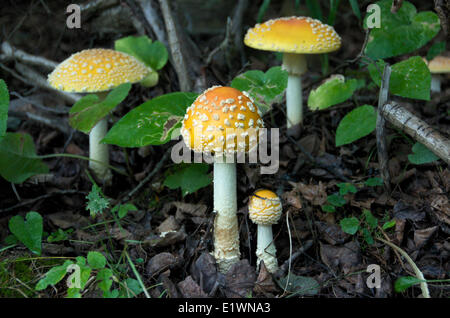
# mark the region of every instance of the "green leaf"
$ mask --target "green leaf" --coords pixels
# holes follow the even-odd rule
[[[336,207],[340,207],[344,206],[347,202],[346,202],[345,198],[340,195],[336,194],[332,194],[332,195],[327,196],[327,201],[332,204],[332,205]]]
[[[19,215],[12,217],[9,221],[9,229],[17,238],[21,242],[29,249],[35,254],[40,255],[41,251],[43,228],[43,222],[42,217],[38,212],[31,211],[26,214],[26,220],[24,221],[23,217]]]
[[[270,68],[266,73],[258,70],[251,70],[239,75],[232,80],[231,87],[238,89],[238,90],[247,92],[255,101],[255,102],[262,114],[264,114],[270,110],[273,104],[280,101],[287,86],[288,74],[286,71],[282,70],[280,66]]]
[[[418,165],[422,164],[429,163],[439,160],[439,157],[437,156],[432,152],[425,146],[422,144],[418,142],[417,142],[413,145],[412,149],[413,153],[408,155],[408,160],[412,163]]]
[[[300,276],[292,274],[289,275],[289,282],[286,286],[288,276],[283,277],[278,281],[278,285],[283,289],[286,287],[286,291],[293,293],[294,294],[289,296],[300,295],[306,295],[310,296],[317,295],[320,290],[320,284],[313,278],[304,276]]]
[[[87,256],[87,259],[88,263],[92,269],[102,269],[105,267],[106,263],[106,258],[99,252],[94,251],[90,251]]]
[[[91,94],[85,96],[76,102],[69,111],[69,123],[72,127],[85,133],[89,133],[92,128],[111,111],[126,98],[131,88],[131,83],[124,83],[109,92],[105,99],[101,100],[97,95]]]
[[[357,193],[357,188],[351,183],[340,183],[336,185],[338,186],[340,195],[345,195],[351,192],[352,193]]]
[[[138,210],[136,206],[130,203],[128,203],[124,204],[116,205],[112,210],[112,212],[118,212],[117,214],[119,218],[120,219],[121,219],[126,216],[129,211],[136,211]]]
[[[170,175],[168,175],[164,182],[164,185],[171,189],[181,188],[183,196],[195,192],[199,189],[207,186],[212,183],[212,179],[211,174],[208,173],[209,167],[207,164],[195,164],[179,164],[176,168],[172,170]]]
[[[134,37],[136,36],[129,36],[115,41],[115,50],[123,52],[133,56],[142,62],[153,70],[159,70],[164,67],[168,60],[168,52],[165,46],[161,42],[157,41],[152,43],[151,39],[144,35],[145,36]]]
[[[336,135],[335,140],[336,146],[341,146],[355,141],[371,133],[375,129],[376,125],[377,114],[375,108],[370,105],[364,105],[354,109],[350,112],[344,116],[344,117],[340,122],[336,131]]]
[[[327,79],[325,82],[315,89],[311,90],[308,100],[308,107],[312,110],[322,110],[334,105],[341,103],[348,99],[352,96],[358,85],[358,81],[354,79],[345,80],[344,76],[340,75],[334,75]]]
[[[422,282],[422,280],[412,276],[407,276],[405,277],[400,277],[395,281],[394,285],[395,291],[399,293],[404,291],[410,287],[414,285],[418,284]]]
[[[359,227],[359,220],[355,217],[351,217],[349,218],[345,218],[340,221],[340,224],[342,231],[351,235],[353,235],[358,231]]]
[[[362,232],[364,239],[368,245],[370,245],[374,244],[374,240],[370,232],[367,228],[363,228],[362,231]]]
[[[90,192],[86,197],[88,201],[86,208],[86,210],[89,210],[91,216],[95,216],[97,214],[102,214],[104,210],[108,208],[109,204],[109,199],[105,198],[101,191],[101,189],[95,184],[94,184]]]
[[[365,185],[372,187],[381,186],[383,185],[383,180],[381,178],[377,177],[371,177],[373,178],[369,178],[365,181]]]
[[[48,168],[36,154],[33,141],[30,135],[23,133],[6,133],[4,137],[0,139],[0,175],[8,181],[15,183],[21,183],[30,177],[39,174],[43,174],[48,172]]]
[[[257,23],[261,23],[268,8],[270,4],[271,0],[264,0],[262,4],[260,6],[258,10],[257,19]]]
[[[49,285],[55,285],[63,279],[67,272],[67,267],[74,263],[70,260],[66,260],[63,265],[57,266],[50,269],[40,281],[36,284],[35,289],[36,290],[38,291],[46,289]]]
[[[377,227],[378,223],[378,219],[374,216],[373,215],[369,210],[363,210],[363,213],[365,217],[365,219],[370,228],[370,229],[374,229]]]
[[[143,292],[142,288],[138,281],[135,279],[131,278],[127,278],[123,283],[127,286],[125,287],[129,289],[127,290],[123,290],[121,294],[122,297],[131,296],[136,296]]]
[[[395,226],[396,224],[396,220],[394,219],[392,220],[387,222],[383,224],[382,229],[385,230],[386,230]]]
[[[420,48],[437,35],[440,29],[440,22],[438,16],[434,13],[430,11],[426,11],[418,13],[414,5],[405,0],[396,14],[390,12],[392,0],[383,0],[375,3],[380,6],[380,17],[381,19],[380,28],[371,28],[365,52],[370,58],[375,59],[387,58],[412,52]],[[367,19],[372,15],[367,13],[364,23],[364,27],[367,28]]]
[[[144,103],[132,110],[119,120],[110,130],[103,140],[105,143],[117,145],[123,147],[140,147],[148,145],[156,145],[165,144],[173,138],[178,137],[180,133],[173,135],[180,127],[187,108],[192,104],[199,94],[193,93],[176,92],[157,97]]]
[[[431,75],[427,66],[420,56],[415,56],[390,66],[392,70],[390,79],[389,90],[392,94],[413,99],[430,100]],[[380,74],[374,64],[370,64],[368,68],[372,80],[380,87],[381,79]],[[381,71],[384,67],[384,61],[380,61],[376,63]]]
[[[98,272],[96,278],[98,282],[99,280],[98,287],[105,293],[109,291],[113,283],[113,282],[112,278],[113,274],[112,270],[108,268],[103,268],[105,269],[102,269]]]
[[[331,205],[325,205],[321,206],[321,207],[323,211],[328,213],[332,213],[336,211],[335,206]]]
[[[9,102],[9,94],[7,86],[4,80],[0,79],[0,139],[5,136],[6,131],[7,127],[8,112]]]
[[[427,53],[426,59],[429,61],[433,59],[440,54],[446,50],[446,42],[435,42],[430,48]]]

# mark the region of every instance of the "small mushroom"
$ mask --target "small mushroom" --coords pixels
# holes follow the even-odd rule
[[[432,75],[431,84],[431,92],[441,93],[441,75],[438,74],[441,74],[450,73],[450,57],[442,56],[436,56],[436,57],[432,59],[433,60],[427,62],[425,59],[425,61]]]
[[[321,21],[307,17],[284,17],[267,21],[248,30],[245,36],[244,43],[248,46],[256,49],[268,51],[283,52],[283,61],[282,66],[288,73],[288,83],[286,92],[287,114],[287,122],[288,134],[297,136],[303,119],[302,98],[302,89],[301,76],[307,71],[307,64],[305,55],[310,54],[328,53],[339,49],[341,45],[341,39],[332,26],[321,23]]]
[[[277,223],[281,216],[282,212],[282,206],[280,198],[273,192],[269,190],[263,189],[261,190],[257,190],[251,197],[249,201],[249,218],[258,226],[257,239],[257,248],[256,252],[257,258],[257,267],[259,268],[261,261],[263,261],[267,269],[270,273],[275,273],[278,268],[278,264],[276,254],[276,248],[273,241],[272,225]]]
[[[182,124],[181,133],[185,144],[196,153],[214,154],[214,209],[216,213],[214,229],[214,256],[221,272],[226,273],[233,263],[238,262],[240,257],[239,244],[239,233],[237,215],[236,161],[234,155],[247,152],[257,146],[259,128],[264,127],[259,110],[247,93],[238,90],[230,87],[213,86],[201,94],[187,110]]]
[[[130,82],[131,83],[139,82],[147,76],[149,72],[146,66],[133,57],[128,54],[108,49],[88,49],[77,53],[68,58],[58,65],[48,77],[48,81],[53,88],[67,92],[82,93],[96,93],[102,101],[110,90],[124,83]],[[90,161],[89,166],[97,177],[107,183],[112,177],[110,169],[103,164],[109,164],[108,145],[99,143],[105,136],[108,129],[107,116],[98,122],[92,129],[89,134],[89,158],[96,160],[102,163]]]

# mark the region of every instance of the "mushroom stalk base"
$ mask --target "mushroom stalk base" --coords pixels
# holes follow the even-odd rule
[[[108,129],[107,118],[103,118],[93,127],[89,134],[89,158],[99,161],[106,164],[109,164],[109,159],[108,144],[101,144],[100,141],[106,136]],[[89,166],[96,176],[99,179],[106,183],[111,179],[112,175],[110,170],[107,166],[103,165],[98,162],[90,161]]]
[[[257,267],[259,271],[261,261],[263,261],[267,269],[270,273],[275,273],[278,268],[278,264],[276,256],[276,248],[274,244],[273,239],[272,225],[258,225],[257,242],[257,248],[256,252],[257,258]]]
[[[221,162],[214,161],[214,208],[216,215],[214,225],[214,256],[219,267],[219,272],[226,273],[233,264],[239,261],[240,256],[239,245],[239,236],[237,216],[236,179],[236,162],[231,163]]]

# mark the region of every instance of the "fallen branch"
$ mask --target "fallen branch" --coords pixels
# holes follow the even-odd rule
[[[381,112],[385,119],[391,123],[394,126],[408,134],[415,140],[423,144],[436,155],[448,164],[450,164],[450,140],[446,138],[423,121],[395,102],[385,103],[381,108]]]
[[[0,55],[0,60],[5,61],[15,60],[29,64],[43,67],[52,70],[59,64],[55,62],[42,57],[29,54],[10,45],[6,40],[1,46],[2,55]]]

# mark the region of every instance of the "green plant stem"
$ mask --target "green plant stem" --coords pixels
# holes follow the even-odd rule
[[[134,264],[126,251],[125,250],[125,255],[130,265],[130,266],[136,277],[136,278],[141,286],[146,297],[147,298],[151,298],[147,291],[147,290],[144,285],[139,274],[134,265]]]
[[[399,247],[392,243],[383,239],[379,238],[376,239],[378,240],[389,246],[397,251],[403,256],[413,269],[413,270],[416,275],[417,279],[421,280],[420,285],[421,291],[422,289],[422,294],[424,298],[430,298],[429,290],[428,289],[427,282],[424,277],[421,271],[407,253]]]
[[[36,158],[45,159],[60,157],[66,157],[75,159],[79,159],[83,160],[92,161],[105,166],[115,171],[120,174],[125,175],[123,176],[128,176],[125,172],[120,169],[110,165],[94,159],[79,155],[68,154],[62,153],[64,154],[52,154],[40,156],[36,156],[38,157]]]

